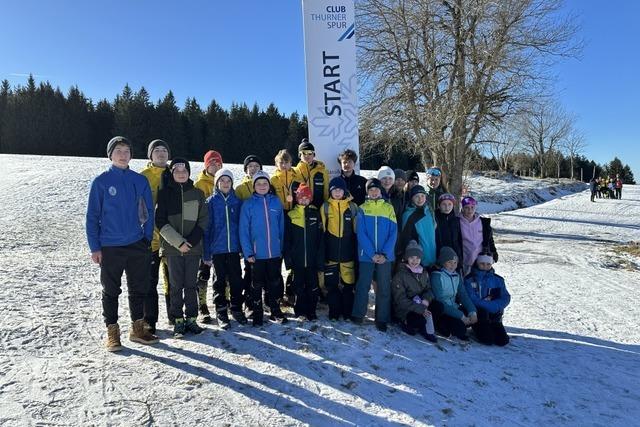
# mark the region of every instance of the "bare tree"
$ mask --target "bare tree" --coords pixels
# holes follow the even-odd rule
[[[534,156],[540,177],[547,177],[549,161],[557,161],[556,156],[561,153],[561,149],[573,130],[573,119],[558,104],[551,101],[542,101],[531,104],[529,108],[520,114],[517,121],[521,139],[529,152]]]
[[[485,147],[485,151],[497,162],[500,172],[506,172],[509,168],[514,153],[523,150],[523,145],[521,141],[519,133],[512,123],[504,123],[498,128],[492,127],[483,132],[481,140],[477,142],[480,143]]]
[[[581,46],[573,42],[576,29],[573,18],[560,15],[561,0],[357,0],[356,16],[358,40],[359,76],[361,84],[362,116],[372,127],[373,136],[385,130],[393,137],[390,144],[376,146],[376,150],[390,152],[392,144],[401,144],[404,150],[441,166],[449,177],[449,188],[459,196],[461,190],[464,165],[468,149],[478,141],[478,135],[485,126],[498,124],[533,93],[538,91],[548,75],[549,65],[556,57],[577,54]],[[375,138],[363,141],[363,145],[378,143]]]
[[[572,181],[574,178],[574,161],[577,156],[581,154],[587,146],[586,139],[583,133],[577,129],[574,128],[567,137],[564,142],[563,146],[564,150],[570,159],[571,177]]]

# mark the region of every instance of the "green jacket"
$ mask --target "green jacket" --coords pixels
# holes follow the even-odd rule
[[[404,322],[409,312],[414,312],[418,314],[423,314],[426,308],[423,304],[412,301],[417,295],[421,300],[425,299],[431,302],[434,298],[430,283],[428,271],[426,269],[420,274],[413,273],[404,263],[398,266],[398,271],[394,276],[392,282],[392,292],[394,312],[398,319]]]
[[[167,186],[159,191],[156,211],[155,215],[156,225],[159,230],[161,238],[160,252],[161,256],[178,256],[183,255],[178,249],[185,241],[192,245],[192,249],[184,255],[195,256],[201,256],[203,252],[203,236],[208,223],[208,213],[203,192],[193,186],[193,182],[189,180],[183,184],[178,184],[172,178]]]

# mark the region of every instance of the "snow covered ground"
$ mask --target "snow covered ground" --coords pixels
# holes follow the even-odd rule
[[[260,329],[236,326],[225,332],[212,325],[198,338],[179,340],[169,339],[169,329],[161,319],[161,344],[149,347],[123,341],[127,348],[119,354],[106,353],[102,345],[105,329],[102,322],[98,268],[90,263],[84,232],[84,217],[90,180],[108,165],[105,159],[0,155],[0,278],[0,425],[464,425],[573,425],[628,426],[640,420],[640,299],[639,260],[615,251],[620,242],[640,241],[640,186],[626,186],[623,200],[600,200],[590,204],[588,193],[565,194],[567,190],[553,190],[561,197],[536,206],[492,215],[500,258],[495,270],[505,277],[513,298],[504,320],[513,341],[503,349],[440,339],[440,345],[431,345],[393,328],[385,335],[369,324],[361,328],[349,323],[331,324],[322,312],[317,323],[270,324]],[[490,204],[484,212],[508,209],[514,184],[470,179],[471,193]],[[124,338],[129,329],[125,287],[121,300],[121,323]],[[145,162],[133,161],[132,167],[139,171]],[[529,183],[531,190],[549,185]]]

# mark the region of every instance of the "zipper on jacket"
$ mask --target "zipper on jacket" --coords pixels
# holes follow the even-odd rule
[[[184,193],[183,186],[184,185],[180,184],[181,192],[181,212],[182,210],[181,219],[181,234],[184,239]],[[181,256],[184,256],[184,253],[180,252]]]
[[[271,245],[270,224],[269,222],[268,209],[266,198],[266,197],[263,196],[263,200],[265,217],[265,222],[267,233],[267,243],[269,258],[272,258]]]
[[[231,252],[230,243],[230,229],[229,214],[227,200],[225,197],[225,208],[226,220],[227,236],[228,250],[229,254]]]
[[[303,230],[304,250],[304,266],[306,269],[307,265],[307,232],[306,227],[307,229],[306,218],[306,213],[304,208],[302,209],[303,217]]]

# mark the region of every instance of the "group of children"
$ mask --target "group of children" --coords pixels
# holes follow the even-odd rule
[[[601,177],[597,178],[593,177],[589,183],[591,195],[591,201],[594,202],[596,197],[599,198],[618,199],[622,199],[622,193],[623,181],[618,174],[614,177]]]
[[[290,154],[282,149],[275,157],[276,171],[271,177],[262,170],[262,159],[252,154],[244,160],[244,177],[236,184],[232,171],[224,168],[221,155],[212,149],[204,155],[204,168],[194,183],[190,178],[190,164],[185,158],[171,158],[168,143],[156,139],[148,145],[149,164],[143,171],[147,186],[128,167],[132,146],[126,138],[117,137],[108,142],[107,152],[113,166],[93,181],[87,214],[87,233],[93,260],[101,265],[104,316],[107,327],[107,349],[115,351],[121,348],[117,318],[117,296],[120,292],[120,276],[126,271],[132,322],[130,339],[147,344],[157,343],[158,299],[157,286],[160,275],[164,278],[167,315],[177,337],[204,330],[197,322],[198,310],[204,323],[213,321],[207,305],[207,284],[214,268],[213,299],[218,325],[227,330],[231,325],[229,314],[238,324],[264,325],[263,305],[267,305],[271,322],[286,323],[288,319],[282,307],[285,294],[292,301],[294,315],[301,320],[315,321],[319,298],[326,300],[330,321],[344,319],[362,325],[367,313],[370,287],[375,289],[375,327],[384,332],[392,321],[397,321],[405,332],[436,342],[436,334],[468,340],[467,327],[471,326],[480,342],[505,346],[509,339],[502,324],[502,314],[510,299],[502,278],[491,268],[497,257],[489,219],[479,217],[475,212],[476,202],[471,196],[461,199],[462,216],[455,214],[456,199],[444,189],[440,168],[427,170],[427,189],[420,185],[417,172],[381,167],[376,178],[366,179],[354,173],[357,154],[347,148],[338,157],[342,175],[330,179],[325,165],[315,158],[315,147],[305,138],[297,149],[301,161],[294,167]],[[117,264],[105,255],[112,252],[119,256]],[[139,186],[134,188],[121,177],[127,176]],[[286,287],[282,272],[283,262],[288,273]]]

